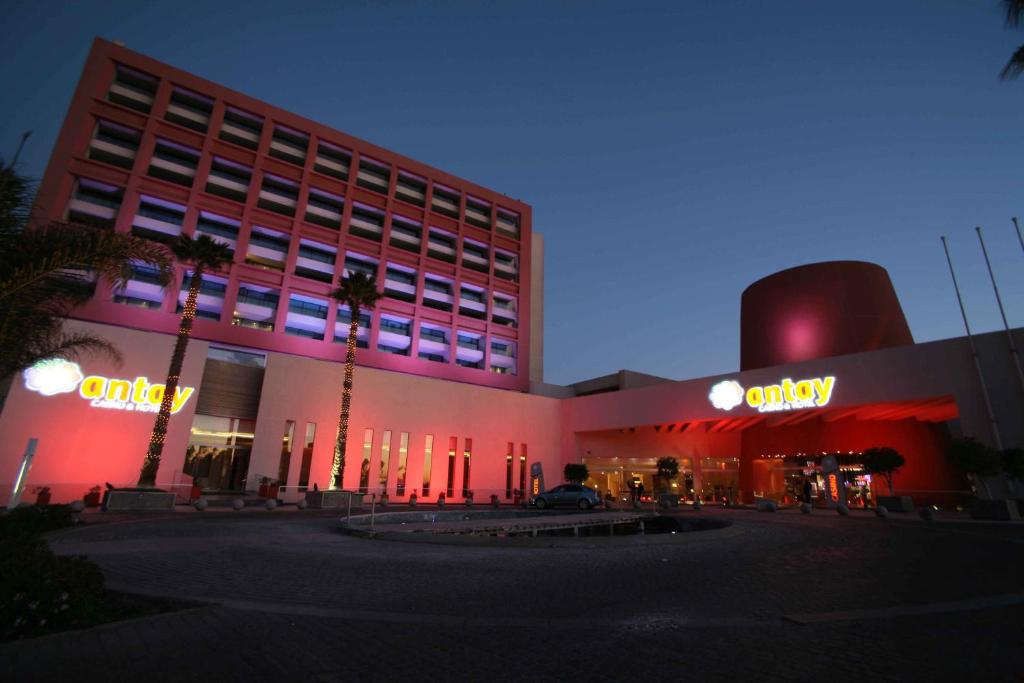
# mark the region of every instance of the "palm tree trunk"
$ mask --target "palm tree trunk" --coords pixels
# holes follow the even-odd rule
[[[342,488],[345,465],[345,456],[352,389],[360,310],[359,306],[349,306],[352,316],[347,344],[342,399],[337,437],[332,465],[331,480],[331,488],[338,489]]]
[[[202,282],[202,268],[197,265],[192,277],[167,375],[164,392],[152,433],[149,446],[138,482],[138,486],[154,486],[164,445],[174,397],[179,383],[187,346],[189,342],[196,311],[196,304]]]

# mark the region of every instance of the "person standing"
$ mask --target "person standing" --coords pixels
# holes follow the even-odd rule
[[[812,486],[809,478],[805,478],[803,484],[803,496],[804,502],[809,505],[813,502],[811,500]]]

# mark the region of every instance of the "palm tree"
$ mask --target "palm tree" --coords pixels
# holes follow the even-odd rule
[[[347,343],[342,399],[337,436],[331,471],[331,488],[338,489],[342,487],[345,463],[345,454],[350,411],[357,338],[360,316],[363,309],[373,309],[381,295],[378,291],[375,276],[353,271],[347,276],[339,277],[339,287],[332,292],[331,297],[349,307],[351,318]]]
[[[220,270],[232,260],[232,251],[230,247],[202,234],[195,238],[182,234],[171,247],[171,251],[178,261],[192,266],[192,274],[175,344],[169,367],[163,396],[139,479],[138,486],[154,486],[159,466],[172,406],[191,333],[204,272]]]
[[[657,476],[663,483],[666,490],[670,490],[670,486],[671,480],[678,476],[679,470],[679,464],[677,459],[673,457],[663,457],[658,459],[656,464],[657,472]]]
[[[1024,45],[1021,45],[1014,53],[1001,72],[1001,78],[1005,80],[1012,79],[1017,77],[1024,73]],[[1006,25],[1011,28],[1019,27],[1024,21],[1024,0],[1003,0],[1006,12]]]
[[[164,246],[137,237],[87,225],[54,221],[34,221],[31,215],[33,186],[9,165],[0,165],[0,380],[8,380],[17,372],[44,360],[56,357],[75,359],[88,352],[100,352],[119,362],[120,354],[107,340],[91,334],[64,332],[64,321],[74,309],[91,298],[98,278],[118,286],[125,285],[135,264],[144,264],[157,270],[162,282],[170,280],[171,260]]]

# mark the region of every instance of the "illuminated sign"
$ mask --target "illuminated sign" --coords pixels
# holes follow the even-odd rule
[[[839,479],[837,473],[829,473],[826,478],[829,497],[833,503],[839,503],[840,499]]]
[[[714,408],[727,411],[745,402],[748,406],[762,412],[775,412],[826,406],[831,399],[836,380],[835,376],[827,376],[800,380],[795,382],[787,377],[778,384],[752,387],[745,389],[735,380],[724,380],[713,385],[708,397]]]
[[[80,397],[90,401],[90,407],[140,412],[158,413],[165,391],[165,384],[151,384],[147,377],[137,377],[133,380],[112,378],[96,375],[84,376],[78,364],[62,359],[49,359],[37,363],[23,372],[25,388],[46,396],[50,396],[77,391]],[[195,388],[178,386],[172,401],[171,413],[175,414],[181,410],[194,393]]]

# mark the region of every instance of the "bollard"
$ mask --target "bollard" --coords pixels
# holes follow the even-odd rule
[[[644,520],[640,520],[639,528],[640,530],[641,535],[645,535],[645,522]]]
[[[350,492],[347,498],[347,510],[346,525],[350,527],[351,509],[352,495]]]
[[[374,492],[371,499],[371,520],[370,527],[371,533],[374,529],[375,513],[376,499],[376,495]]]

